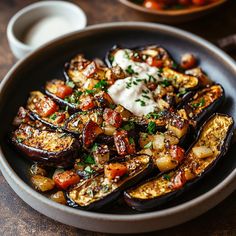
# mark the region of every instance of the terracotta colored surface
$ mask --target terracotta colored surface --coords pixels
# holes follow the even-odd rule
[[[13,191],[6,182],[0,173],[0,235],[39,235],[95,235],[100,236],[105,234],[89,232],[64,225],[56,222],[36,212],[23,202]],[[236,191],[233,194],[216,207],[198,218],[182,225],[169,229],[147,234],[145,235],[236,235]],[[231,1],[218,11],[206,17],[199,20],[179,25],[178,27],[189,31],[201,36],[206,39],[214,43],[220,38],[236,32],[236,1]],[[146,21],[141,14],[122,5],[115,0],[78,0],[73,2],[77,3],[85,10],[88,17],[88,24],[116,21]],[[9,48],[6,37],[6,25],[12,15],[20,9],[30,3],[35,2],[32,0],[0,0],[0,79],[2,79],[9,69],[15,62],[15,60]],[[231,55],[236,58],[236,54]]]

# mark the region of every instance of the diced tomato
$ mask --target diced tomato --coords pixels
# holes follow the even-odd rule
[[[148,57],[147,62],[149,65],[155,67],[159,67],[157,68],[163,67],[163,61],[159,59],[158,59],[155,57]]]
[[[147,85],[148,89],[151,89],[149,90],[154,91],[157,87],[157,83],[155,83],[151,82],[153,83],[148,83]]]
[[[132,154],[136,152],[135,146],[135,142],[134,142],[133,138],[129,138],[128,136],[128,132],[124,130],[119,130],[121,131],[115,131],[114,136],[114,140],[117,151],[119,155],[121,155]]]
[[[89,94],[89,96],[85,97],[82,101],[80,105],[81,110],[86,111],[94,108],[96,105],[95,101],[93,100],[93,96],[92,98]]]
[[[184,158],[185,153],[184,149],[183,149],[180,147],[176,145],[171,145],[170,148],[170,153],[173,159],[179,161],[177,162],[181,162]]]
[[[66,85],[62,84],[58,84],[57,86],[57,90],[55,94],[56,96],[63,99],[67,96],[72,94],[73,93],[73,89],[70,87]]]
[[[35,104],[36,108],[37,111],[39,115],[43,117],[47,117],[51,115],[57,111],[58,109],[58,107],[55,102],[51,99],[47,97],[44,98],[46,99],[42,99],[37,103]]]
[[[65,171],[54,176],[54,181],[57,187],[63,189],[67,189],[68,187],[77,183],[80,181],[80,178],[74,171],[68,170],[66,171]]]
[[[58,114],[55,120],[55,121],[57,124],[61,123],[65,120],[66,116],[65,113],[60,113],[62,114]]]
[[[91,120],[87,122],[84,127],[82,133],[83,143],[85,147],[89,147],[94,141],[99,134],[103,133],[102,127],[101,129],[99,126],[99,125]]]
[[[105,108],[103,115],[103,119],[109,124],[117,128],[119,128],[121,126],[122,120],[122,116],[117,112],[109,108]]]
[[[201,6],[206,4],[208,2],[205,0],[192,0],[192,2],[194,5]]]
[[[173,186],[174,189],[178,189],[182,187],[183,187],[183,186],[186,182],[186,180],[184,172],[181,171],[173,178],[172,182]]]
[[[95,62],[92,61],[92,62],[87,65],[83,72],[84,75],[88,78],[92,76],[97,70],[97,66]]]
[[[149,9],[157,10],[161,10],[163,9],[165,5],[161,3],[156,2],[158,1],[152,0],[145,0],[143,4],[144,6],[145,7]]]
[[[111,163],[107,165],[105,165],[104,170],[105,176],[110,180],[112,180],[118,177],[120,177],[126,174],[127,172],[127,168],[124,164],[118,163]]]

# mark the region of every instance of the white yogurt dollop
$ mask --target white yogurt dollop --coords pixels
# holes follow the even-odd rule
[[[137,116],[142,116],[154,111],[157,106],[157,104],[154,100],[151,92],[146,86],[143,80],[142,81],[136,77],[128,77],[128,78],[117,80],[108,90],[108,92],[111,97],[116,104],[119,104],[123,106]]]
[[[159,74],[159,69],[155,67],[150,66],[146,63],[142,62],[138,62],[134,61],[129,58],[132,51],[128,49],[120,49],[115,53],[113,63],[112,62],[113,66],[119,65],[124,71],[127,71],[127,69],[130,69],[135,72],[135,76],[136,76],[142,79],[147,79],[151,76],[157,80],[159,80],[160,79]]]

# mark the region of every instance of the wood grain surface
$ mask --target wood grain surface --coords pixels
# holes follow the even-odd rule
[[[61,224],[50,219],[42,215],[34,210],[25,203],[14,193],[0,173],[0,235],[26,236],[30,235],[45,236],[58,235],[105,236],[106,234],[86,231]],[[230,236],[236,235],[236,191],[220,204],[203,215],[193,220],[181,225],[165,230],[149,233],[142,235],[197,235],[209,235]],[[214,43],[221,38],[236,33],[236,1],[232,0],[220,9],[212,14],[198,20],[176,26],[196,34]],[[115,0],[74,0],[73,2],[78,4],[87,14],[89,25],[103,22],[122,21],[146,21],[147,19],[141,14],[124,6]],[[6,36],[6,30],[7,24],[12,15],[23,7],[35,1],[31,0],[0,0],[0,81],[16,61],[9,48]],[[230,54],[236,58],[236,54]]]

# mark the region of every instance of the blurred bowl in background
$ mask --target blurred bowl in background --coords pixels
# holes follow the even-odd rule
[[[169,23],[174,24],[181,23],[196,19],[201,17],[215,10],[228,0],[219,0],[213,3],[206,5],[196,7],[181,9],[177,9],[159,10],[147,8],[141,5],[135,3],[130,0],[119,0],[120,2],[128,7],[138,11],[143,14],[146,19],[147,17],[147,20],[157,21],[161,23]]]
[[[62,1],[43,1],[36,3],[32,4],[22,9],[18,12],[11,18],[7,27],[7,36],[11,50],[16,58],[20,59],[24,57],[35,49],[47,42],[65,34],[78,30],[83,29],[86,25],[87,21],[86,16],[82,9],[76,5],[68,2]]]

